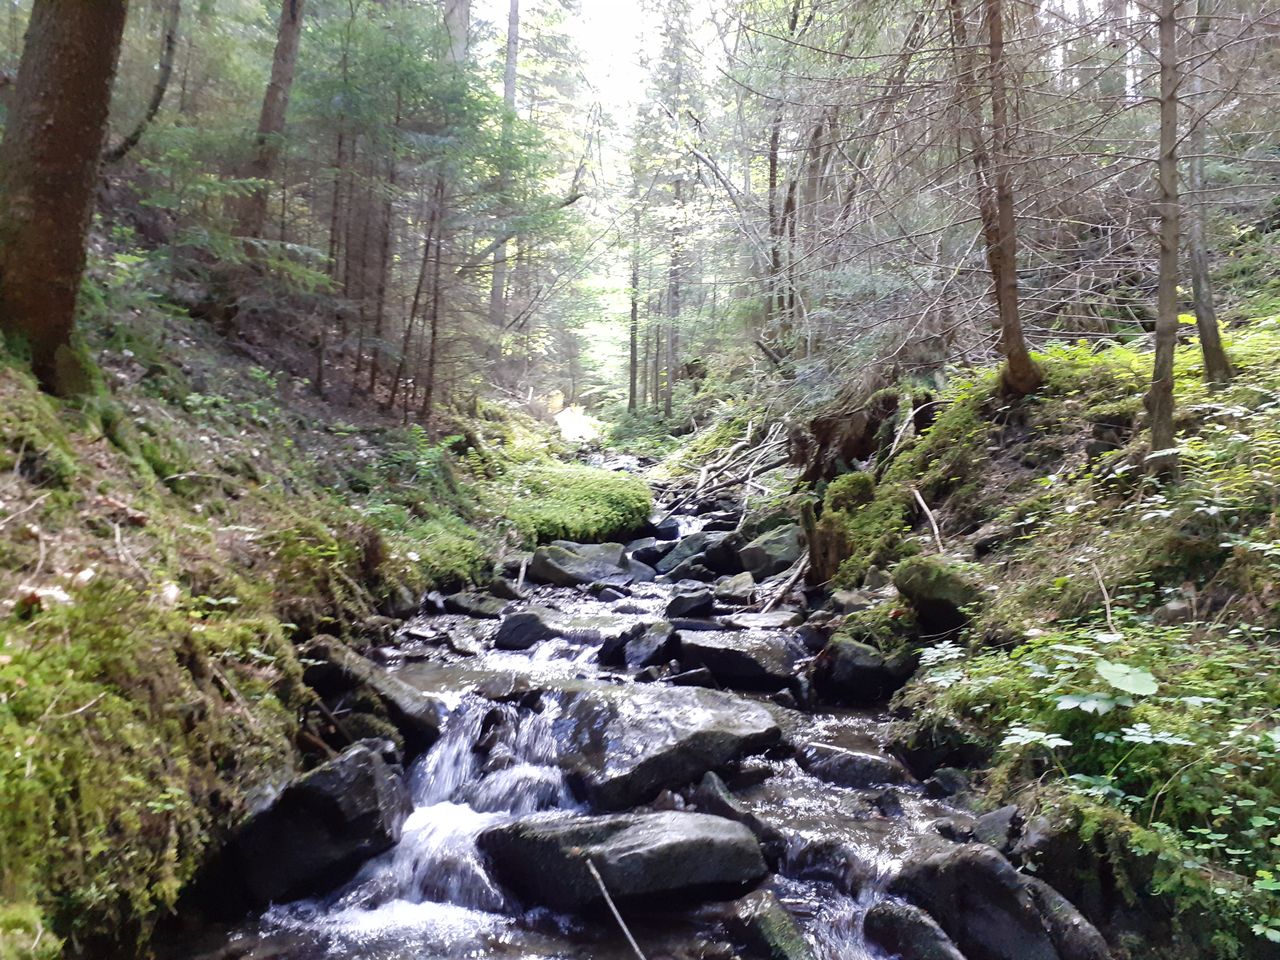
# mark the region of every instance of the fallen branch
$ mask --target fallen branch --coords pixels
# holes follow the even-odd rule
[[[1109,631],[1113,633],[1117,632],[1113,618],[1112,601],[1098,565],[1094,561],[1090,561],[1090,565],[1093,571],[1102,594],[1104,605],[1106,619]]]
[[[586,862],[586,866],[597,884],[607,904],[638,960],[648,960],[645,956],[622,917],[615,903],[609,893],[603,879],[592,861],[588,858]]]
[[[944,553],[945,551],[937,522],[933,513],[927,505],[918,490],[913,486],[911,489],[912,494],[924,513],[930,525],[939,553]]]
[[[802,557],[796,563],[794,571],[781,588],[762,608],[761,613],[769,613],[778,605],[808,571],[810,563],[808,555]]]

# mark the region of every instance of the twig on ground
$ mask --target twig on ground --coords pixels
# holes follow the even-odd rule
[[[1102,594],[1106,619],[1109,631],[1113,633],[1117,632],[1113,618],[1112,605],[1111,597],[1103,579],[1101,572],[1095,561],[1089,561]]]
[[[45,493],[37,498],[29,504],[21,509],[16,511],[0,520],[0,528],[2,528],[11,521],[33,510],[49,497],[50,493]]]
[[[588,858],[586,862],[586,866],[599,887],[604,898],[615,919],[635,954],[638,960],[648,960],[645,956],[621,915],[615,903],[609,893],[603,879],[592,861]]]
[[[924,513],[930,525],[937,547],[939,554],[944,553],[945,551],[937,522],[933,513],[927,505],[919,491],[913,486],[911,491],[916,501]]]
[[[760,612],[768,613],[781,602],[807,572],[809,568],[810,558],[806,555],[801,557],[796,563],[794,571],[781,588],[764,606]]]

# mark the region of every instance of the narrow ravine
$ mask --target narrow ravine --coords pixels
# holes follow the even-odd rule
[[[404,958],[631,958],[635,953],[582,864],[591,860],[645,957],[855,960],[891,956],[885,945],[903,941],[894,886],[903,865],[954,847],[935,827],[967,816],[947,805],[937,783],[919,784],[886,748],[886,715],[831,709],[810,689],[811,662],[826,640],[822,614],[783,603],[760,613],[802,558],[786,535],[762,556],[714,550],[741,523],[740,504],[718,501],[692,505],[628,547],[558,544],[512,560],[490,592],[436,598],[380,654],[391,676],[428,700],[437,714],[440,736],[405,772],[412,806],[397,844],[364,864],[355,877],[325,895],[274,905],[252,927],[240,930],[215,956],[389,960]],[[691,558],[714,565],[718,584],[678,578]],[[868,941],[866,918],[875,909],[886,917],[878,946]],[[742,573],[743,562],[761,574],[760,583]],[[934,935],[926,917],[915,926]]]

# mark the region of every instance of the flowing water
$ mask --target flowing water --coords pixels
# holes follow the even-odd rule
[[[661,684],[637,683],[627,671],[604,668],[596,661],[603,635],[659,619],[672,587],[656,583],[636,585],[624,600],[605,604],[577,590],[537,587],[527,602],[555,606],[567,615],[591,619],[576,638],[545,641],[524,652],[502,652],[487,645],[498,623],[455,616],[425,616],[407,626],[397,650],[399,677],[442,698],[448,712],[439,741],[407,770],[414,808],[397,847],[370,861],[347,885],[325,897],[273,907],[254,926],[237,932],[216,956],[302,960],[462,960],[470,957],[497,960],[620,960],[635,957],[609,915],[583,918],[521,908],[494,882],[475,843],[480,831],[519,816],[542,811],[562,811],[564,816],[593,812],[574,793],[562,767],[567,742],[558,720],[564,692],[607,688],[643,714]],[[841,788],[811,776],[784,752],[747,759],[726,777],[735,795],[756,817],[780,831],[786,844],[766,885],[797,918],[819,960],[872,960],[879,956],[862,941],[862,918],[929,823],[946,812],[912,784],[871,791]],[[679,910],[640,912],[627,919],[649,960],[731,956],[716,944],[725,906],[710,904]],[[869,752],[881,750],[884,720],[862,714],[810,713],[778,706],[763,695],[737,694],[768,706],[782,727],[786,744],[826,743]],[[625,724],[613,731],[605,749],[624,752],[634,747]],[[683,522],[687,533],[699,525],[692,516]]]

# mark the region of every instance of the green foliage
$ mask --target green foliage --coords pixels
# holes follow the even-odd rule
[[[526,541],[539,542],[562,539],[578,542],[605,542],[611,538],[625,536],[638,529],[648,518],[651,508],[651,495],[647,484],[639,478],[577,465],[561,464],[542,464],[519,470],[513,476],[512,497],[505,508],[506,515]]]
[[[873,475],[863,472],[855,472],[839,476],[828,485],[824,494],[824,511],[848,513],[870,502],[874,498],[875,482]]]

